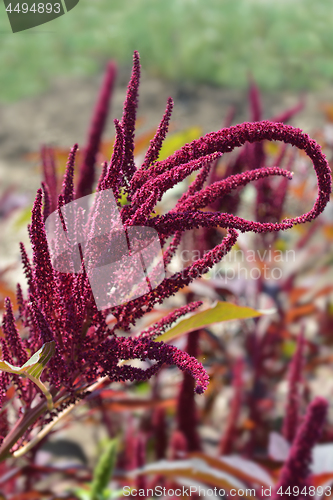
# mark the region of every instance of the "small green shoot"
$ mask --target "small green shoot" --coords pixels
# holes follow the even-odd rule
[[[109,488],[107,488],[112,476],[117,454],[117,440],[113,439],[108,441],[102,454],[93,472],[93,480],[91,483],[87,484],[85,488],[79,488],[75,490],[75,495],[77,495],[80,500],[108,500],[112,498],[119,498],[122,494],[122,490],[112,492]]]
[[[54,354],[55,350],[55,341],[47,342],[21,367],[15,367],[8,362],[0,359],[0,370],[29,379],[38,386],[46,398],[47,402],[47,407],[50,412],[53,408],[53,402],[52,397],[45,385],[41,382],[40,377],[43,370],[48,362]]]

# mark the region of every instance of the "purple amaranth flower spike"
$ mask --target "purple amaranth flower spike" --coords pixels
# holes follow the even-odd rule
[[[305,101],[304,100],[304,96],[302,96],[299,103],[292,108],[272,117],[271,120],[273,122],[280,122],[284,123],[288,121],[296,114],[304,108]]]
[[[9,298],[5,298],[5,305],[6,311],[3,318],[3,330],[5,334],[11,353],[15,358],[16,362],[20,365],[23,365],[28,359],[28,357],[15,323],[11,302]]]
[[[170,441],[169,450],[170,460],[175,460],[184,458],[184,456],[188,453],[187,442],[187,441],[184,435],[181,431],[177,430],[176,430],[172,433]]]
[[[89,132],[88,143],[85,149],[84,154],[83,162],[80,169],[80,175],[78,183],[76,196],[79,198],[83,196],[88,195],[92,192],[94,181],[96,156],[98,152],[103,131],[105,126],[109,108],[109,104],[116,76],[116,67],[114,63],[110,62],[107,67],[105,76],[98,102],[95,109],[91,127]]]
[[[233,385],[234,393],[233,398],[231,402],[231,406],[226,428],[223,436],[220,442],[219,447],[219,454],[223,456],[229,454],[233,451],[233,447],[236,436],[237,428],[237,423],[241,409],[242,398],[243,384],[242,376],[243,374],[243,361],[240,359],[238,359],[235,364],[233,371]]]
[[[167,446],[168,440],[167,431],[166,412],[164,407],[158,407],[154,409],[152,421],[153,432],[154,434],[155,458],[157,460],[162,460],[166,455]]]
[[[1,345],[2,359],[13,365],[14,365],[13,354],[22,358],[24,358],[24,349],[14,330],[14,326],[11,322],[11,308],[9,305],[7,299],[7,311],[3,320],[3,328],[7,339],[1,338]],[[9,381],[11,378],[21,399],[26,404],[28,400],[27,386],[31,384],[28,380],[26,385],[17,375],[10,375],[7,373],[2,373],[2,377],[0,381],[0,399],[2,404]]]
[[[108,164],[106,160],[103,164],[101,173],[97,184],[96,191],[98,191],[102,190],[102,184],[107,173],[108,169]]]
[[[47,183],[45,182],[41,182],[42,186],[44,198],[43,217],[45,223],[45,221],[52,211],[51,208],[51,200],[50,191]]]
[[[30,228],[29,234],[33,250],[33,262],[34,266],[32,274],[32,281],[36,297],[42,309],[51,317],[54,304],[50,303],[50,298],[53,294],[55,285],[55,281],[54,272],[50,257],[42,213],[42,190],[39,188],[32,212],[32,222]]]
[[[144,161],[140,168],[140,170],[135,172],[132,179],[130,188],[132,192],[136,192],[141,185],[140,180],[141,172],[148,169],[158,158],[162,145],[168,131],[169,124],[173,107],[173,101],[170,97],[167,102],[167,107],[153,140],[150,141],[150,145],[145,156]]]
[[[191,375],[187,373],[184,373],[182,382],[178,396],[177,405],[177,414],[178,428],[185,437],[187,442],[187,449],[191,452],[201,450],[200,438],[197,431],[197,422],[198,418],[197,414],[197,410],[194,397],[194,381]],[[188,354],[194,357],[198,357],[198,345],[200,330],[196,330],[188,334],[188,338],[186,350]]]
[[[122,165],[123,179],[123,183],[127,191],[131,180],[136,170],[134,159],[134,144],[135,130],[136,112],[138,104],[138,93],[140,77],[140,64],[139,53],[135,50],[133,58],[133,67],[131,79],[128,86],[127,94],[124,106],[121,124],[124,132],[124,153]]]
[[[141,169],[146,169],[150,167],[158,158],[162,145],[168,131],[169,124],[173,108],[173,101],[171,97],[169,97],[167,103],[167,107],[160,124],[154,137],[150,142],[150,145],[145,156]],[[130,187],[133,189],[133,185]]]
[[[17,284],[16,295],[16,300],[18,305],[19,311],[19,318],[23,318],[23,317],[25,310],[25,301],[23,295],[22,289],[20,284]]]
[[[238,228],[242,231],[248,230],[262,232],[289,228],[296,224],[302,223],[313,220],[322,212],[329,200],[331,191],[331,172],[327,161],[319,145],[306,134],[299,129],[280,123],[274,123],[267,121],[253,123],[245,123],[215,132],[211,132],[205,136],[186,145],[167,159],[163,161],[156,162],[154,166],[143,174],[145,181],[156,176],[160,176],[175,166],[181,165],[215,152],[229,153],[236,147],[240,147],[247,142],[251,143],[264,140],[277,141],[282,141],[290,144],[305,152],[313,162],[318,184],[318,196],[314,206],[307,214],[283,221],[278,224],[263,224],[242,220],[243,224],[237,224]],[[233,217],[230,217],[229,227],[235,227],[232,223]]]
[[[289,172],[276,167],[265,168],[253,170],[240,174],[234,175],[210,185],[203,189],[200,192],[184,198],[178,202],[175,211],[177,212],[191,210],[195,210],[206,207],[208,203],[213,203],[216,199],[221,198],[235,189],[240,186],[244,186],[252,181],[262,179],[272,175],[281,175],[291,180],[292,176]]]
[[[299,425],[300,399],[300,386],[302,379],[303,358],[304,344],[304,336],[302,332],[298,337],[296,350],[289,367],[289,386],[288,391],[286,412],[283,424],[283,428],[282,432],[284,436],[289,442],[293,441]]]
[[[21,257],[24,272],[29,288],[33,294],[34,287],[33,280],[33,273],[30,261],[23,243],[20,243]]]
[[[136,468],[143,468],[146,463],[146,440],[144,434],[140,432],[136,438],[136,448],[135,452],[136,456]],[[138,474],[136,480],[136,487],[139,492],[141,490],[146,491],[147,489],[147,476]]]
[[[288,492],[285,493],[288,487],[292,493],[294,487],[299,487],[299,493],[294,498],[302,499],[309,498],[308,494],[309,478],[311,467],[312,452],[320,437],[326,418],[328,407],[328,401],[318,396],[309,406],[302,424],[298,429],[290,450],[289,455],[281,471],[275,491],[272,496],[272,500],[282,499],[283,500],[289,498]],[[306,486],[306,493],[301,491]]]
[[[130,338],[118,337],[111,339],[104,340],[102,346],[97,349],[98,358],[94,352],[90,357],[87,352],[87,359],[92,358],[96,361],[98,359],[101,366],[110,379],[115,381],[136,380],[145,380],[155,374],[164,363],[176,366],[193,377],[197,381],[196,392],[200,394],[204,392],[208,384],[209,378],[202,365],[193,357],[171,345],[165,344],[162,342],[146,341],[135,338]],[[128,365],[118,366],[119,359],[125,360],[134,359],[139,359],[143,361],[147,359],[157,362],[145,370],[140,368],[136,368]],[[102,358],[103,352],[111,352],[110,356]]]
[[[78,149],[78,144],[75,144],[72,149],[69,155],[68,161],[66,166],[66,170],[63,182],[61,194],[62,194],[64,204],[67,204],[73,201],[74,197],[74,169],[75,159],[76,153]]]
[[[115,119],[114,121],[116,132],[116,137],[114,145],[114,148],[109,167],[107,169],[104,178],[100,182],[100,186],[101,190],[106,189],[112,189],[116,197],[119,198],[120,194],[120,188],[122,184],[122,168],[124,152],[124,131],[122,126],[119,120]]]

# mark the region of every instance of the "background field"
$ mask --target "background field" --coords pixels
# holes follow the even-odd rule
[[[79,4],[70,13],[42,26],[12,35],[3,3],[0,12],[0,100],[13,100],[40,92],[48,86],[53,77],[60,75],[80,75],[100,72],[107,58],[114,57],[121,63],[130,64],[132,51],[138,49],[150,74],[178,81],[204,82],[232,88],[246,88],[247,76],[250,70],[262,89],[317,89],[329,85],[333,79],[333,11],[331,0],[300,0],[272,2],[265,0],[172,0],[167,2],[151,0],[80,0]]]

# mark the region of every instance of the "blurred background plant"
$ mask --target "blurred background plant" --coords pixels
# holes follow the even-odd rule
[[[211,378],[208,390],[202,397],[195,396],[193,382],[189,377],[180,375],[172,368],[164,369],[150,382],[104,384],[92,392],[74,411],[74,419],[67,415],[23,457],[9,458],[0,465],[0,490],[11,500],[34,498],[100,499],[122,496],[122,486],[140,489],[164,486],[170,489],[183,485],[199,485],[204,488],[259,487],[284,487],[310,484],[320,488],[329,487],[333,478],[332,450],[333,428],[329,413],[326,419],[328,402],[332,394],[332,276],[331,255],[332,227],[329,209],[318,220],[267,240],[267,235],[241,236],[234,250],[243,252],[242,267],[250,273],[253,268],[260,272],[256,279],[246,277],[243,270],[240,277],[228,277],[228,271],[239,264],[235,257],[186,288],[162,307],[154,308],[141,327],[145,327],[174,310],[178,306],[194,300],[203,300],[212,305],[216,300],[242,306],[249,305],[274,311],[271,315],[249,320],[223,324],[221,315],[210,317],[211,311],[202,321],[197,314],[176,325],[162,340],[171,341],[204,363]],[[284,181],[268,183],[257,181],[255,187],[228,195],[211,209],[252,217],[261,222],[274,222],[286,216],[292,217],[308,210],[315,196],[315,184],[308,159],[303,154],[276,142],[266,141],[244,147],[214,163],[206,184],[261,166],[279,165],[296,171],[288,192]],[[195,230],[188,233],[182,250],[206,252],[221,240],[222,232]],[[263,110],[258,86],[251,80],[249,88],[250,120],[259,120]],[[50,159],[54,154],[58,173],[63,174],[66,157],[61,149],[53,148],[44,159],[44,176]],[[187,186],[181,183],[160,204],[157,212],[170,210]],[[171,154],[185,135],[177,133],[164,145],[163,156]],[[273,255],[280,255],[278,279],[262,275],[263,266],[277,266]],[[288,121],[303,107],[301,103],[272,119]],[[97,161],[109,156],[112,140],[100,144]],[[318,134],[330,162],[333,154],[328,136]],[[5,436],[13,415],[10,404],[0,432]],[[149,136],[137,137],[136,157],[149,143]],[[233,113],[231,109],[225,120],[225,125],[231,126]],[[10,386],[6,397],[9,404],[14,393]],[[311,453],[315,453],[313,468],[308,470]],[[295,256],[288,260],[288,250],[295,251]],[[299,476],[290,478],[290,470],[295,470]],[[249,251],[254,252],[255,258],[245,258]],[[307,449],[300,448],[301,441],[308,443]],[[25,224],[26,209],[19,224]],[[115,321],[112,316],[107,319],[111,327]],[[329,119],[331,107],[325,109]],[[117,453],[115,447],[114,438],[118,440]]]
[[[221,86],[245,89],[247,82],[247,72],[251,71],[262,90],[322,88],[333,81],[332,55],[333,45],[331,33],[333,22],[333,13],[330,0],[299,0],[275,2],[264,0],[206,0],[204,6],[200,0],[171,0],[167,2],[151,0],[93,0],[80,0],[79,4],[69,13],[45,25],[9,36],[10,28],[4,5],[0,20],[0,66],[7,69],[0,74],[0,101],[12,100],[44,91],[55,76],[64,75],[81,75],[100,71],[108,58],[113,57],[126,66],[134,50],[138,50],[146,62],[146,69],[150,74],[178,81],[203,82]]]

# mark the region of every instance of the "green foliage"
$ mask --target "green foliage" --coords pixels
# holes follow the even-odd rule
[[[94,470],[93,477],[93,481],[87,485],[87,489],[80,488],[75,491],[75,494],[82,500],[108,500],[111,498],[117,498],[121,496],[121,492],[111,492],[107,487],[111,479],[116,459],[117,451],[117,439],[107,441],[104,450]]]
[[[55,350],[55,341],[47,342],[25,363],[20,367],[13,366],[7,361],[0,360],[0,370],[26,378],[30,379],[34,383],[36,384],[43,393],[47,400],[48,409],[52,411],[53,405],[52,396],[40,379],[42,372],[48,362],[54,354]]]
[[[116,58],[120,63],[131,58],[134,49],[138,51],[151,73],[180,81],[189,80],[242,88],[247,85],[247,71],[251,71],[260,87],[264,89],[274,89],[287,87],[296,89],[314,87],[330,83],[333,77],[332,55],[333,43],[332,38],[333,12],[330,0],[295,0],[291,2],[274,2],[255,0],[206,0],[204,4],[198,0],[171,0],[167,2],[152,0],[93,0],[82,0],[72,11],[48,24],[15,34],[11,33],[8,19],[2,6],[3,14],[0,18],[1,43],[0,48],[0,62],[3,69],[0,75],[0,99],[13,99],[43,91],[56,74],[80,75],[99,71],[110,56]]]
[[[94,471],[94,476],[91,488],[91,496],[92,500],[99,500],[103,497],[103,493],[107,486],[109,482],[112,475],[113,469],[115,464],[117,448],[117,440],[110,440],[107,444],[103,453]]]

